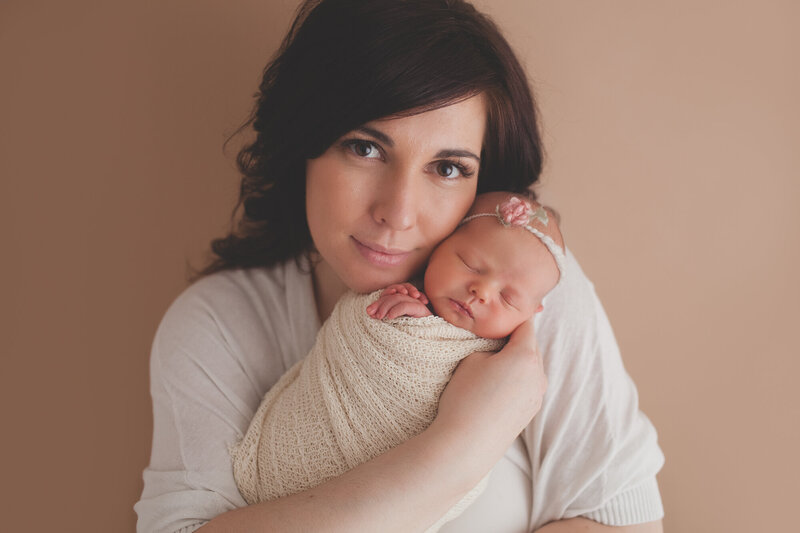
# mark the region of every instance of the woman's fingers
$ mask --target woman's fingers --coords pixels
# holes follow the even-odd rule
[[[517,327],[511,335],[507,346],[523,348],[527,348],[538,351],[534,326],[534,319],[532,318]]]
[[[501,351],[495,354],[480,352],[471,355],[461,361],[440,398],[439,409],[436,420],[439,425],[460,433],[463,437],[483,446],[487,453],[502,454],[506,448],[540,410],[547,385],[542,359],[535,343],[533,323],[521,327]]]
[[[547,379],[541,354],[536,338],[533,317],[519,326],[512,334],[504,350],[500,352],[506,356],[520,358],[519,364],[525,367],[532,382],[531,407],[536,414],[540,409],[547,386]]]

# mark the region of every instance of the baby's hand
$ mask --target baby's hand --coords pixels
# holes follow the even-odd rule
[[[429,303],[425,294],[418,290],[413,284],[407,282],[405,283],[391,285],[382,291],[381,298],[394,294],[403,294],[419,300],[421,302],[426,305]]]
[[[384,290],[378,300],[369,305],[366,310],[369,316],[376,319],[382,319],[386,318],[391,319],[402,316],[419,317],[429,316],[432,314],[425,305],[428,301],[427,297],[421,292],[409,283],[393,285]]]

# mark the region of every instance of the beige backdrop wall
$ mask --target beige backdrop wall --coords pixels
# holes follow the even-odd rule
[[[790,531],[800,476],[796,328],[800,321],[800,189],[798,151],[800,143],[798,3],[788,0],[576,1],[485,0],[479,4],[497,19],[526,63],[540,103],[549,157],[541,189],[543,197],[561,211],[568,243],[597,287],[617,333],[627,368],[639,386],[641,406],[655,424],[667,459],[659,478],[670,532]],[[222,142],[246,116],[262,69],[289,22],[295,1],[29,2],[6,0],[0,6],[0,191],[3,240],[2,393],[2,529],[6,531],[132,531],[152,434],[148,378],[149,345],[162,313],[185,285],[185,261],[201,264],[210,239],[223,233],[238,189],[232,149],[223,154]]]

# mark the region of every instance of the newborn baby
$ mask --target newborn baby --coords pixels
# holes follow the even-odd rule
[[[426,304],[430,304],[435,314],[452,324],[485,338],[496,339],[507,337],[521,324],[543,309],[542,299],[559,282],[563,252],[563,241],[558,227],[545,208],[504,192],[479,195],[468,215],[457,230],[436,248],[425,271],[424,284],[426,295],[409,283],[393,285],[384,290],[378,300],[366,308],[372,318],[396,318],[400,316],[424,317],[432,314]]]
[[[509,193],[489,193],[479,196],[461,226],[435,249],[425,274],[426,297],[410,284],[397,285],[366,295],[346,292],[323,325],[309,355],[289,369],[265,395],[243,439],[231,448],[234,477],[244,499],[251,504],[306,490],[375,457],[424,431],[436,416],[439,397],[459,361],[474,352],[500,350],[507,335],[542,308],[541,299],[557,284],[562,270],[563,250],[557,225],[544,208]],[[427,531],[433,532],[460,514],[484,489],[488,476]],[[429,301],[437,316],[424,305]]]

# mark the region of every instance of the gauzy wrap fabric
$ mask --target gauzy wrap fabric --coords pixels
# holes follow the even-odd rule
[[[344,294],[319,332],[314,346],[308,356],[289,369],[264,397],[243,439],[231,448],[234,476],[240,492],[249,504],[277,498],[307,489],[339,475],[417,435],[430,425],[436,415],[439,397],[459,361],[475,351],[498,351],[504,342],[480,338],[435,316],[378,320],[367,316],[366,306],[378,298],[380,291],[368,295]],[[457,516],[479,495],[486,483],[485,479],[428,531],[436,531],[441,525]]]

